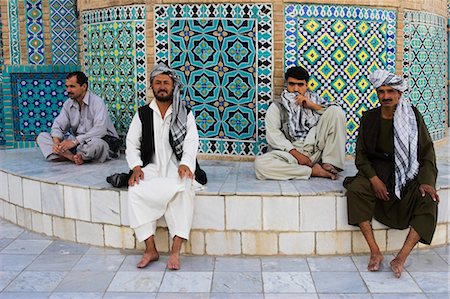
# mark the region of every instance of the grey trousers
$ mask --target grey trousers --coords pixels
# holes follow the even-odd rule
[[[92,138],[77,146],[76,151],[77,154],[80,154],[84,161],[95,160],[100,162],[104,162],[110,159],[110,153],[108,144],[100,138]],[[36,141],[42,153],[46,159],[50,161],[60,158],[60,155],[54,154],[52,149],[54,144],[52,138],[50,134],[46,132],[41,132],[38,136]],[[69,136],[65,136],[65,140],[73,140],[76,138],[70,134]]]
[[[330,106],[322,115],[317,125],[310,130],[306,138],[293,143],[294,147],[301,153],[309,157],[313,164],[322,161],[322,163],[329,163],[338,168],[343,169],[345,160],[346,124],[346,119],[345,114],[341,108],[337,106]],[[261,180],[266,179],[282,180],[297,179],[309,179],[312,171],[310,167],[303,165],[299,165],[297,160],[288,152],[280,150],[274,150],[255,158],[255,167],[256,177]]]

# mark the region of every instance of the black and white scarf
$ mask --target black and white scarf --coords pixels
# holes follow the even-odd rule
[[[299,94],[295,92],[291,93],[284,89],[281,96],[281,102],[284,108],[288,111],[289,119],[288,127],[290,136],[296,140],[304,139],[307,135],[311,128],[317,125],[321,115],[312,109],[310,108],[304,107],[296,102],[296,98]],[[313,102],[325,108],[330,105],[330,104],[320,97],[318,94],[308,91],[304,94]]]
[[[394,148],[395,180],[395,194],[400,199],[401,190],[405,186],[406,182],[414,178],[418,173],[420,165],[417,158],[418,152],[418,132],[417,121],[410,101],[402,96],[396,107],[393,120],[394,124]],[[406,82],[401,78],[385,70],[377,70],[368,77],[370,81],[376,89],[381,86],[389,86],[403,93],[407,88]]]
[[[183,144],[187,131],[186,125],[187,123],[187,109],[183,103],[180,96],[181,90],[184,87],[179,76],[175,71],[164,64],[160,62],[152,71],[150,76],[151,82],[155,76],[162,74],[166,74],[172,78],[174,82],[174,86],[172,102],[172,113],[170,131],[170,143],[178,160],[182,160],[181,159],[183,152]]]

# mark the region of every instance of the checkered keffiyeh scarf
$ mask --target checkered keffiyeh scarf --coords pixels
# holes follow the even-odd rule
[[[394,147],[395,181],[395,194],[400,200],[400,194],[407,181],[411,180],[418,174],[419,168],[419,163],[417,158],[418,154],[418,132],[417,121],[410,101],[402,96],[399,101],[395,110],[394,117]],[[381,86],[389,86],[401,92],[407,91],[406,82],[399,77],[385,70],[377,70],[369,76],[369,79],[376,89]]]
[[[303,107],[303,106],[296,103],[297,92],[291,93],[285,89],[282,93],[281,98],[281,102],[284,108],[288,111],[289,119],[288,127],[290,136],[295,140],[304,139],[307,135],[311,128],[317,125],[321,115],[312,109]],[[320,97],[318,94],[307,91],[305,95],[312,101],[317,104],[321,105],[322,107],[326,107],[330,105],[330,104]]]
[[[187,131],[186,125],[187,123],[187,110],[181,99],[180,95],[183,85],[179,76],[175,71],[164,64],[160,63],[153,69],[150,76],[151,80],[153,80],[155,76],[162,74],[166,74],[170,76],[174,81],[174,85],[172,107],[172,114],[170,132],[172,137],[170,141],[173,149],[178,160],[182,160],[181,159],[183,152],[183,144]]]

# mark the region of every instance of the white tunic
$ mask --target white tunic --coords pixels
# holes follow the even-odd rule
[[[130,226],[136,230],[136,234],[139,240],[144,240],[153,234],[156,227],[156,220],[165,215],[171,234],[175,235],[180,229],[184,235],[188,234],[192,220],[193,207],[187,203],[175,204],[183,210],[173,212],[177,218],[186,219],[185,223],[180,224],[183,228],[177,227],[171,229],[170,224],[177,219],[168,219],[166,211],[171,201],[192,201],[195,194],[192,189],[192,180],[180,179],[178,175],[178,168],[180,164],[186,165],[194,173],[199,142],[195,119],[191,111],[188,115],[187,122],[187,133],[183,145],[183,151],[182,160],[178,162],[169,142],[169,136],[172,111],[172,106],[169,107],[163,120],[156,101],[152,101],[149,106],[153,111],[153,117],[155,148],[154,161],[143,167],[144,179],[134,186],[129,188],[128,197],[128,205]],[[126,158],[130,169],[143,165],[140,152],[142,136],[142,124],[137,112],[130,125],[126,140]],[[188,236],[179,236],[187,239]],[[183,215],[186,213],[191,215]]]

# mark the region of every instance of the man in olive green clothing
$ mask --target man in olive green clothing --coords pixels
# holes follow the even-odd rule
[[[390,264],[395,276],[400,278],[405,261],[411,251],[418,242],[430,244],[435,230],[437,218],[437,205],[440,199],[435,189],[437,173],[435,154],[432,141],[419,111],[401,96],[406,89],[406,83],[399,77],[384,70],[376,70],[369,78],[376,89],[381,106],[365,113],[361,120],[356,151],[356,165],[358,172],[355,177],[346,178],[344,184],[347,189],[348,217],[349,224],[359,226],[368,244],[371,254],[368,266],[369,271],[379,271],[383,256],[375,240],[371,224],[372,217],[389,227],[397,229],[411,228],[402,248]]]

